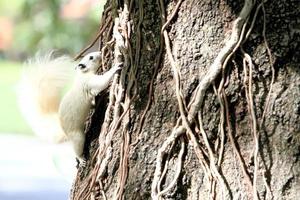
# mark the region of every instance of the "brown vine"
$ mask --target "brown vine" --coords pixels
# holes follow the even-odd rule
[[[136,141],[130,144],[133,131],[130,126],[131,118],[131,105],[137,94],[137,86],[136,77],[141,55],[141,27],[144,17],[143,0],[139,2],[139,15],[136,30],[136,42],[134,60],[130,41],[132,28],[131,16],[130,12],[134,4],[134,0],[125,0],[123,6],[114,1],[113,6],[119,9],[114,19],[110,6],[105,12],[105,18],[98,33],[93,41],[74,58],[79,58],[99,40],[107,29],[106,43],[102,48],[102,69],[109,63],[116,65],[123,65],[124,67],[120,75],[116,75],[111,86],[109,96],[109,103],[105,115],[105,119],[98,139],[99,147],[93,156],[95,161],[95,165],[86,180],[77,197],[78,200],[103,198],[108,199],[105,190],[105,172],[112,157],[114,148],[111,144],[113,137],[119,134],[121,141],[119,156],[120,160],[118,169],[117,184],[113,199],[123,199],[126,182],[128,177],[130,148],[139,142],[139,136],[143,128],[144,122],[152,103],[153,85],[158,72],[164,50],[171,67],[175,84],[175,91],[180,115],[175,126],[170,134],[163,142],[157,153],[155,172],[152,180],[151,195],[152,199],[158,200],[173,189],[177,182],[183,168],[183,158],[186,142],[181,135],[186,134],[208,182],[211,199],[219,198],[224,199],[232,199],[232,194],[221,172],[225,141],[225,137],[227,134],[231,146],[238,159],[240,166],[247,184],[252,191],[254,200],[260,198],[257,189],[257,179],[259,175],[259,131],[262,126],[269,103],[275,74],[271,52],[265,36],[266,26],[264,2],[257,3],[253,0],[245,0],[243,8],[233,23],[230,40],[226,40],[225,44],[209,67],[207,73],[200,81],[189,102],[186,102],[182,90],[180,67],[174,58],[172,50],[172,43],[167,29],[175,19],[184,0],[178,0],[171,14],[167,16],[164,0],[156,0],[160,11],[161,23],[160,47],[155,62],[153,74],[149,84],[148,99],[146,106],[141,116],[136,133],[138,137]],[[244,85],[254,143],[254,173],[250,173],[239,150],[233,132],[229,110],[229,105],[225,90],[229,83],[229,72],[226,73],[226,67],[234,54],[240,49],[243,57]],[[270,88],[261,120],[258,126],[252,89],[252,72],[254,68],[251,57],[242,47],[247,40],[253,28],[260,9],[263,11],[264,25],[262,33],[272,69],[272,76]],[[218,138],[214,144],[210,142],[202,120],[202,106],[206,92],[212,85],[220,107],[220,121],[218,131]],[[173,156],[171,148],[180,141],[180,150],[178,155],[173,178],[164,185],[162,180],[166,177],[170,168],[169,161]],[[266,190],[271,194],[271,190],[268,183],[265,183]],[[221,78],[219,84],[215,81],[221,74]],[[114,54],[110,53],[114,47]],[[112,31],[113,37],[109,37]],[[200,143],[200,137],[204,144]],[[167,155],[167,159],[162,159]]]

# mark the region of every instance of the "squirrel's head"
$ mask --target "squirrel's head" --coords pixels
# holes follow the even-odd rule
[[[94,74],[97,70],[99,66],[101,59],[101,52],[99,51],[97,52],[93,52],[86,55],[85,55],[76,67],[76,70],[79,70],[84,73],[89,72],[93,72]]]

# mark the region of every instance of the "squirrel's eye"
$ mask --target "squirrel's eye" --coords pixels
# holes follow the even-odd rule
[[[91,56],[90,55],[89,60],[93,60],[94,58],[95,57]]]

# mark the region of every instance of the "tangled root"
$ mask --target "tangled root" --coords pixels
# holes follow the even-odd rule
[[[158,200],[173,189],[177,182],[182,170],[186,142],[183,136],[186,134],[202,169],[205,174],[209,188],[211,199],[216,199],[218,194],[224,199],[232,199],[232,194],[221,171],[226,133],[238,160],[246,182],[252,192],[254,199],[260,199],[257,190],[257,179],[259,175],[259,131],[262,126],[268,106],[274,80],[274,72],[272,56],[265,35],[265,13],[263,0],[257,5],[256,0],[246,0],[240,13],[233,23],[230,39],[225,44],[209,67],[206,74],[199,83],[189,102],[185,102],[185,98],[182,91],[180,68],[172,53],[170,40],[167,28],[178,12],[183,0],[178,0],[173,12],[167,17],[163,0],[157,0],[162,21],[159,52],[156,58],[153,74],[149,86],[148,101],[145,109],[141,116],[137,131],[137,136],[141,133],[145,119],[152,103],[153,86],[162,58],[163,53],[165,49],[173,74],[174,82],[180,116],[175,126],[170,134],[163,142],[157,153],[156,164],[151,189],[151,196],[153,200]],[[136,97],[137,89],[136,75],[140,57],[141,45],[141,25],[144,17],[143,0],[139,1],[139,18],[136,30],[136,52],[133,60],[130,40],[132,27],[130,20],[130,13],[134,0],[125,0],[122,11],[117,11],[118,6],[115,2],[105,10],[101,28],[92,43],[77,55],[76,59],[80,57],[99,40],[105,39],[105,44],[102,48],[102,66],[104,71],[109,63],[124,65],[121,75],[115,75],[109,94],[109,103],[105,115],[105,119],[99,137],[99,147],[93,156],[95,165],[76,199],[97,199],[102,198],[107,199],[105,192],[105,180],[104,175],[114,152],[111,143],[118,129],[121,133],[120,160],[118,171],[117,185],[113,199],[122,199],[128,175],[129,149],[139,142],[139,137],[135,142],[130,143],[132,131],[130,127],[130,106]],[[229,111],[229,106],[225,91],[228,81],[229,73],[225,74],[226,67],[232,56],[239,48],[243,54],[244,85],[254,144],[254,172],[252,178],[242,156],[238,149],[233,133]],[[251,57],[242,47],[247,40],[253,28],[260,8],[263,12],[264,22],[263,35],[272,70],[272,78],[268,95],[260,125],[258,125],[252,91],[252,72],[254,68]],[[203,127],[202,114],[202,106],[206,92],[212,84],[220,106],[220,122],[218,130],[218,138],[214,146],[210,142],[206,132]],[[180,150],[178,154],[173,177],[164,189],[162,183],[166,176],[170,167],[169,160],[174,157],[171,150],[176,143],[180,141]],[[265,180],[266,191],[272,196],[270,186]],[[216,80],[221,74],[221,79],[217,86]],[[198,137],[200,137],[205,144],[200,144]],[[221,194],[217,193],[217,187],[221,190]],[[113,14],[117,14],[113,21]]]

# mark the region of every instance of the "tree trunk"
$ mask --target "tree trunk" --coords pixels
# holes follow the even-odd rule
[[[108,0],[102,18],[100,30],[95,41],[100,42],[103,57],[102,70],[120,63],[124,66],[120,74],[116,75],[108,92],[97,100],[98,104],[87,128],[86,156],[88,160],[86,167],[80,167],[71,192],[71,199],[267,199],[300,199],[300,192],[300,71],[299,67],[300,55],[300,7],[297,1],[280,0],[276,1],[232,0],[225,1],[205,0],[184,0],[170,1],[156,0],[122,1]]]

